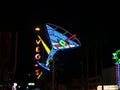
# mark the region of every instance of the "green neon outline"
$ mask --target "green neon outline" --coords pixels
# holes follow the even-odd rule
[[[60,45],[65,46],[66,42],[64,40],[60,40],[59,43]]]
[[[115,58],[116,56],[116,64],[120,64],[120,58],[118,57],[118,53],[120,53],[120,50],[117,50],[116,53]]]

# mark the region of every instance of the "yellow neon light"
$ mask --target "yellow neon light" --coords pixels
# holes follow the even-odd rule
[[[41,40],[42,44],[44,47],[48,55],[50,54],[50,49],[48,47],[39,35],[38,34],[38,38]],[[49,62],[47,62],[46,65],[47,67],[49,64]]]
[[[47,66],[51,63],[49,62],[47,62],[46,65]],[[52,57],[50,61],[54,60],[53,59]]]
[[[42,44],[46,51],[49,56],[50,53],[50,49],[49,48],[39,35],[38,36],[38,37],[42,43]],[[42,71],[38,76],[37,79],[39,79],[43,73]],[[50,62],[48,62],[47,61],[46,66],[48,66]],[[53,59],[54,58],[50,59],[53,60]]]
[[[50,53],[50,49],[48,47],[39,35],[38,36],[38,37],[42,43],[42,44],[46,51],[49,56]],[[38,76],[37,79],[39,79],[43,73],[42,71]],[[46,65],[47,67],[49,65],[49,61]]]
[[[49,62],[47,62],[46,65],[47,67],[49,64]]]
[[[38,80],[40,78],[43,73],[44,72],[40,72],[40,73],[37,78]]]
[[[48,47],[39,35],[38,34],[38,38],[41,40],[42,44],[46,51],[49,56],[50,53],[50,49]]]

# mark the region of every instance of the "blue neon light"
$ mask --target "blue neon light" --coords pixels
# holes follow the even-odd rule
[[[54,28],[51,27],[52,26],[46,25],[49,37],[49,35],[50,41],[51,42],[52,46],[54,49],[64,50],[64,49],[69,49],[69,48],[76,48],[76,47],[79,47],[80,45],[72,40],[67,40],[67,38],[70,38],[66,36],[65,35],[57,31]],[[56,44],[59,44],[59,42],[60,40],[64,40],[65,42],[67,42],[67,46],[61,46],[61,45],[59,47],[55,47]],[[67,40],[67,41],[66,41]]]
[[[120,89],[120,64],[118,64],[118,89]]]
[[[50,60],[58,50],[60,50],[69,49],[75,47],[73,48],[78,47],[81,46],[75,42],[71,40],[67,40],[68,37],[61,33],[57,31],[56,32],[56,27],[55,29],[48,25],[46,25],[48,33],[49,38],[52,45],[52,48],[50,53],[46,61],[46,63],[50,61]],[[66,45],[64,45],[64,46],[59,43],[60,40],[62,40],[68,44]],[[65,41],[66,40],[68,41]]]
[[[47,66],[45,65],[47,64],[41,63],[38,62],[39,65],[49,71],[50,71],[50,68]]]
[[[57,49],[52,48],[50,53],[46,61],[47,64],[55,54],[57,51]]]

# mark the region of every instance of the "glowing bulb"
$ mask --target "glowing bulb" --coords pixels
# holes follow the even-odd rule
[[[35,28],[36,31],[40,31],[40,28],[38,27]]]

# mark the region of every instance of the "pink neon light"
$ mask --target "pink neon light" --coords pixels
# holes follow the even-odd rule
[[[74,35],[73,35],[70,37],[66,39],[66,41],[71,39],[77,36],[76,35],[75,33]]]

